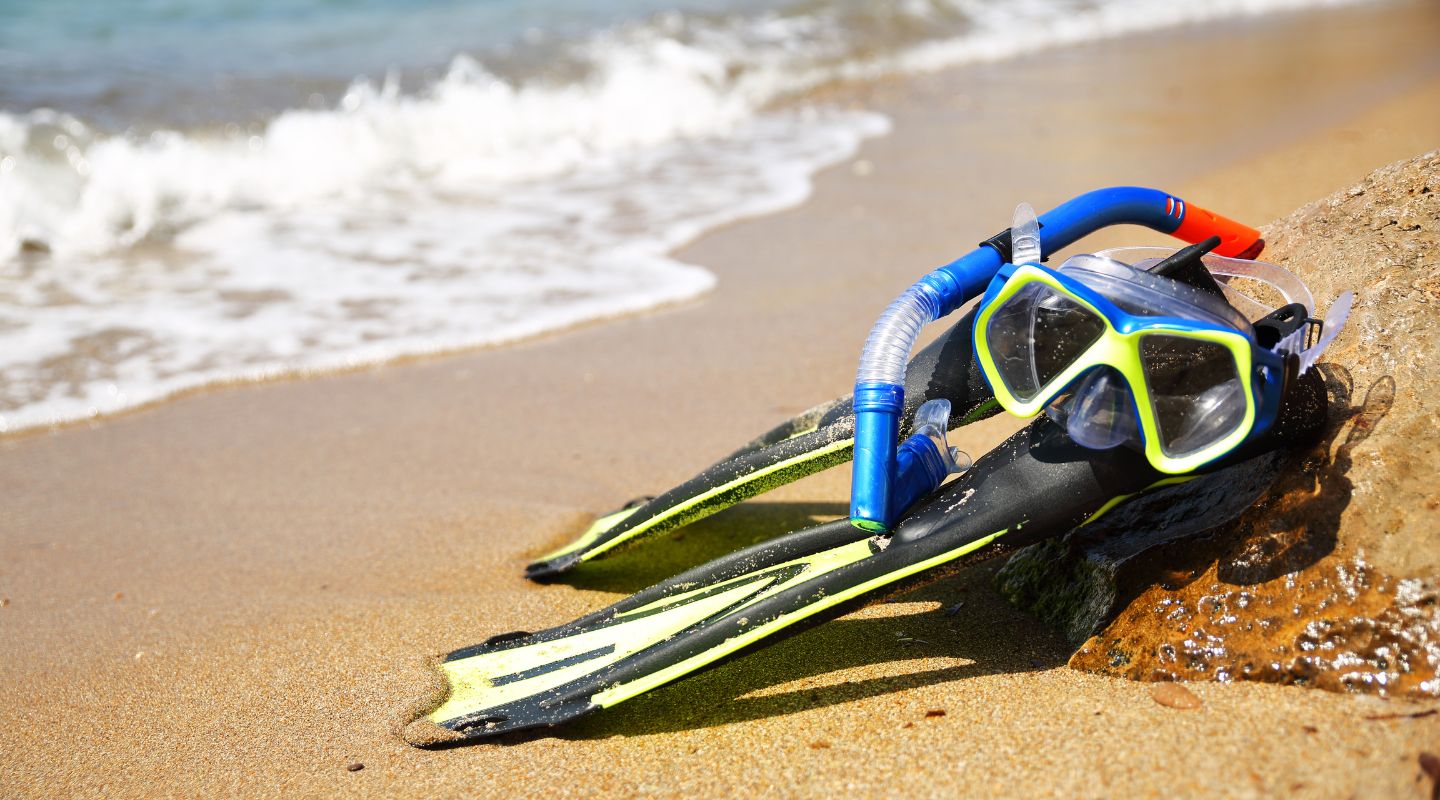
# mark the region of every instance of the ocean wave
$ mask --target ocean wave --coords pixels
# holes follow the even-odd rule
[[[716,225],[801,202],[815,170],[851,156],[864,138],[884,133],[887,122],[874,113],[816,107],[807,93],[827,83],[925,71],[1188,22],[1331,2],[1311,0],[1130,0],[1101,6],[1076,0],[912,0],[896,4],[812,3],[793,10],[724,17],[666,14],[557,45],[544,69],[503,68],[461,55],[429,87],[406,93],[397,78],[355,81],[333,107],[284,111],[253,132],[236,125],[200,130],[103,134],[72,115],[43,110],[0,114],[0,366],[0,431],[112,412],[208,383],[368,363],[404,355],[493,343],[694,296],[714,284],[709,272],[668,259],[668,252]]]
[[[467,56],[457,58],[444,77],[420,95],[402,95],[393,83],[356,82],[333,110],[290,110],[276,117],[257,135],[209,135],[159,131],[144,137],[96,137],[76,118],[42,111],[19,117],[0,114],[0,170],[0,258],[12,258],[23,251],[48,250],[58,257],[97,254],[132,245],[158,233],[169,233],[228,209],[264,207],[280,213],[372,192],[409,192],[421,186],[466,195],[473,188],[545,179],[676,140],[728,136],[753,116],[757,101],[724,85],[724,66],[712,53],[659,38],[647,47],[611,51],[583,84],[518,87],[497,78]]]
[[[583,77],[566,83],[502,80],[469,56],[457,57],[442,78],[420,93],[402,95],[395,80],[355,82],[334,108],[281,112],[257,135],[159,131],[141,137],[95,135],[80,119],[43,110],[19,115],[0,112],[0,262],[37,249],[62,256],[99,254],[178,229],[229,208],[266,207],[285,210],[377,191],[404,191],[423,183],[464,194],[473,185],[544,179],[609,157],[682,139],[724,137],[772,103],[832,81],[929,71],[977,61],[1010,58],[1038,48],[1093,41],[1191,22],[1355,0],[1209,0],[1181,4],[1163,0],[1127,0],[1098,5],[1086,0],[916,0],[884,6],[887,16],[877,41],[875,16],[844,2],[807,6],[805,12],[717,20],[672,14],[589,36],[556,56],[583,65]]]

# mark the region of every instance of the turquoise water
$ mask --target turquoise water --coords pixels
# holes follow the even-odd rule
[[[133,125],[182,125],[259,120],[288,108],[332,102],[355,77],[398,70],[407,84],[420,87],[462,52],[502,61],[519,51],[546,52],[556,43],[667,11],[713,16],[759,9],[766,4],[733,0],[490,0],[463,2],[451,0],[0,0],[0,109],[14,112],[49,106],[111,130]]]

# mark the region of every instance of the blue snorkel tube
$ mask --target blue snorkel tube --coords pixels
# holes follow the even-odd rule
[[[857,374],[853,400],[856,420],[851,503],[851,524],[868,531],[885,532],[912,503],[934,490],[948,473],[942,421],[939,442],[930,430],[918,431],[898,447],[900,417],[903,411],[905,370],[922,326],[950,314],[967,301],[982,294],[1000,267],[1010,259],[1009,229],[968,254],[925,275],[888,306],[866,338]],[[1041,254],[1045,257],[1102,228],[1118,224],[1137,224],[1195,243],[1217,234],[1223,241],[1214,251],[1222,255],[1253,257],[1264,244],[1256,230],[1190,205],[1163,191],[1138,187],[1111,187],[1082,194],[1039,217]]]

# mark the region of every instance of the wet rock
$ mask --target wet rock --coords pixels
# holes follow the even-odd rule
[[[1440,697],[1440,485],[1433,477],[1440,472],[1440,285],[1440,155],[1439,151],[1376,171],[1359,184],[1302,209],[1266,229],[1266,259],[1287,267],[1306,280],[1323,310],[1346,288],[1357,293],[1353,314],[1320,368],[1328,419],[1314,444],[1132,501],[1064,539],[1018,552],[999,574],[999,587],[1012,601],[1050,621],[1084,644],[1070,661],[1072,667],[1145,680],[1257,680],[1408,697]]]
[[[1434,479],[1440,464],[1440,436],[1435,435],[1440,409],[1440,233],[1440,150],[1375,171],[1357,186],[1364,194],[1352,198],[1344,191],[1302,209],[1266,230],[1266,257],[1301,275],[1322,304],[1348,288],[1356,293],[1355,307],[1343,335],[1330,347],[1325,359],[1336,366],[1327,374],[1332,383],[1330,438],[1343,471],[1324,488],[1332,497],[1343,533],[1338,544],[1341,554],[1361,556],[1373,567],[1394,576],[1434,578],[1440,573],[1440,486]],[[1361,222],[1377,216],[1404,222],[1366,233]]]
[[[1397,595],[1403,591],[1399,581],[1330,557],[1317,566],[1258,585],[1233,584],[1221,578],[1217,563],[1193,584],[1176,592],[1155,586],[1122,611],[1114,622],[1071,657],[1070,667],[1145,680],[1248,680],[1309,686],[1336,691],[1360,691],[1383,695],[1420,697],[1436,695],[1436,645],[1440,640],[1433,613],[1426,614]]]

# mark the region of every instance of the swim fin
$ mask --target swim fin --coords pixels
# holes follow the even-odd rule
[[[571,623],[536,633],[510,633],[446,655],[440,665],[449,689],[443,703],[406,729],[406,738],[417,745],[429,745],[556,725],[620,702],[811,623],[833,618],[856,606],[944,574],[939,569],[1066,532],[1102,514],[1120,500],[1172,480],[1150,467],[1142,454],[1125,447],[1097,453],[1073,444],[1055,422],[1043,417],[978,460],[973,467],[905,518],[892,534],[873,536],[842,519],[774,539],[705,564]]]
[[[596,520],[576,541],[529,564],[525,574],[532,579],[549,578],[622,545],[687,524],[769,490],[852,459],[855,415],[848,395],[808,410],[767,432],[693,478],[656,497],[635,501]],[[973,310],[911,360],[907,373],[904,427],[908,427],[918,406],[929,400],[945,398],[952,403],[951,429],[992,416],[1000,409],[973,358],[971,339]]]

